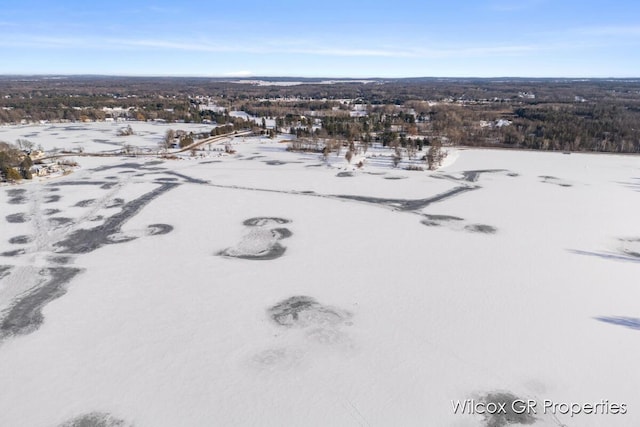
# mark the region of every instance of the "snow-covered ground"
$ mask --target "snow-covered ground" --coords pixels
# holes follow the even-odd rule
[[[209,132],[216,126],[203,124],[187,123],[171,123],[155,122],[127,121],[123,122],[64,123],[40,124],[33,124],[18,126],[0,126],[0,141],[14,143],[19,139],[27,140],[34,143],[34,148],[40,145],[47,150],[57,150],[95,152],[112,152],[121,151],[125,145],[140,149],[146,148],[157,152],[167,130],[171,129],[197,133]],[[120,132],[125,129],[130,126],[135,134],[121,137]]]
[[[501,426],[525,424],[539,426],[640,426],[640,371],[636,362],[640,351],[640,225],[640,158],[629,156],[476,150],[455,150],[444,167],[434,172],[405,171],[373,162],[353,171],[337,156],[326,167],[320,155],[286,152],[286,144],[261,139],[235,138],[236,155],[175,160],[81,157],[81,167],[69,176],[0,187],[0,426],[320,426]],[[488,416],[454,413],[453,403],[467,399],[510,406],[514,399],[535,400],[537,413]],[[544,408],[544,404],[599,404],[595,414],[566,415],[564,406]],[[39,136],[45,148],[63,147],[65,132],[42,130]],[[612,414],[620,404],[627,414]],[[91,140],[102,130],[88,131]]]

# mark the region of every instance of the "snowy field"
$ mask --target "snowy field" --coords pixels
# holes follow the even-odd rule
[[[97,152],[120,152],[125,145],[141,149],[146,149],[156,152],[168,129],[179,130],[197,133],[210,132],[214,125],[209,125],[190,123],[174,123],[126,121],[118,122],[76,123],[11,126],[5,125],[0,127],[0,141],[14,143],[20,138],[34,143],[34,148],[40,145],[47,150],[55,150]],[[129,124],[132,128],[134,135],[123,136],[119,135],[120,131],[125,130]]]
[[[599,427],[640,426],[640,157],[460,149],[436,172],[412,172],[371,162],[352,172],[337,156],[326,167],[319,155],[286,152],[286,144],[261,139],[235,138],[235,155],[175,160],[78,157],[81,167],[68,176],[0,187],[0,426],[455,426],[455,427],[499,427],[512,425]],[[0,128],[0,140],[24,137],[48,149],[82,143],[86,151],[109,151],[118,125],[86,125],[85,136],[74,140],[60,126],[43,126],[34,137],[22,128]],[[454,412],[454,402],[474,399],[489,408],[503,406],[495,415]],[[535,401],[535,411],[519,414],[510,409],[518,399]],[[166,128],[137,129],[155,133],[160,140]],[[157,145],[157,140],[139,140],[140,147]]]

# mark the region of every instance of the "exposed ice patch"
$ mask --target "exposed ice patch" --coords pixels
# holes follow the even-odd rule
[[[472,224],[465,226],[466,231],[467,230],[475,233],[494,234],[498,231],[496,228],[492,226],[483,224]]]
[[[73,206],[78,207],[87,207],[93,205],[96,201],[96,199],[87,199],[78,202]]]
[[[0,279],[1,279],[9,275],[10,271],[13,267],[12,266],[4,265],[0,265]]]
[[[70,218],[62,217],[52,217],[47,220],[52,224],[52,225],[57,226],[68,224],[73,222],[74,221]]]
[[[22,204],[26,203],[27,200],[25,196],[27,190],[23,189],[10,189],[6,191],[6,192],[9,197],[8,202],[10,204]]]
[[[288,228],[279,227],[269,228],[272,226],[290,223],[287,219],[271,217],[258,217],[247,219],[242,223],[250,229],[236,246],[220,251],[217,255],[252,260],[272,260],[280,257],[286,252],[286,247],[282,246],[278,241],[292,236],[292,232]]]
[[[353,172],[340,172],[336,174],[336,177],[353,177],[355,176]]]
[[[601,316],[599,317],[595,317],[596,320],[607,323],[618,325],[637,330],[640,330],[640,318],[627,317],[605,316]]]
[[[446,215],[441,215],[423,214],[424,219],[421,220],[421,224],[429,226],[439,226],[445,223],[462,221],[464,219],[456,216]]]
[[[519,402],[525,402],[529,399],[524,399],[508,392],[492,392],[481,396],[479,400],[486,405],[491,404],[501,409],[484,414],[485,427],[502,427],[510,425],[530,425],[537,422],[537,418],[526,411],[522,411],[522,406]]]
[[[72,233],[65,239],[54,244],[58,248],[60,253],[78,254],[91,252],[107,244],[118,243],[132,240],[140,236],[133,235],[127,236],[121,232],[121,228],[125,223],[136,215],[145,206],[156,198],[179,185],[175,183],[164,183],[157,188],[123,205],[121,211],[110,217],[105,219],[104,224],[98,226],[90,229],[83,229],[77,230]]]
[[[61,210],[59,209],[46,209],[43,211],[43,215],[47,216],[54,215],[61,212]]]
[[[337,308],[321,305],[313,298],[306,296],[293,296],[275,305],[268,310],[270,316],[277,324],[281,326],[305,328],[311,326],[322,327],[343,324],[351,318],[351,313]]]
[[[33,237],[32,236],[24,235],[20,235],[11,238],[8,240],[10,244],[27,244],[33,241]]]
[[[571,184],[556,177],[552,176],[543,175],[538,177],[542,179],[541,182],[546,183],[557,185],[563,187],[572,187],[572,184]]]
[[[14,213],[16,214],[11,214],[6,216],[6,221],[9,223],[23,223],[28,222],[29,218],[26,213]]]
[[[624,239],[619,239],[621,246],[619,249],[623,254],[640,259],[640,238],[626,238]]]
[[[2,313],[3,316],[0,322],[0,340],[10,336],[28,334],[38,329],[44,320],[42,313],[42,308],[52,301],[60,297],[66,293],[66,285],[82,270],[75,268],[57,267],[41,269],[40,273],[45,279],[38,285],[28,291],[17,299],[6,311]]]
[[[116,418],[107,413],[99,412],[94,412],[85,414],[68,421],[58,426],[61,427],[131,427],[134,425],[128,423],[121,419]]]
[[[0,256],[7,257],[14,257],[25,254],[26,253],[25,249],[17,249],[15,250],[7,251],[0,253]]]
[[[61,196],[56,194],[52,195],[50,195],[46,197],[44,203],[53,203],[58,202],[61,198]]]

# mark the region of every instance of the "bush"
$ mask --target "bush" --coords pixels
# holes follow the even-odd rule
[[[22,179],[22,176],[18,170],[14,168],[10,167],[6,167],[5,169],[4,167],[3,173],[7,181],[18,181]]]
[[[130,124],[126,128],[122,129],[118,132],[119,136],[127,136],[134,135],[134,132]]]

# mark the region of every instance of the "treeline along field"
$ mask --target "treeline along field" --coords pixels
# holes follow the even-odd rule
[[[386,145],[429,145],[434,139],[446,144],[477,146],[495,146],[541,150],[586,151],[640,153],[640,80],[622,79],[446,79],[344,80],[327,83],[321,79],[281,78],[226,79],[194,78],[103,77],[99,76],[49,77],[0,76],[0,123],[18,123],[100,121],[109,119],[182,121],[187,122],[237,123],[238,119],[229,115],[230,111],[242,111],[253,117],[273,119],[275,125],[268,133],[290,133],[307,137],[329,137],[362,142],[379,141]],[[265,122],[253,124],[254,130],[267,132]]]

